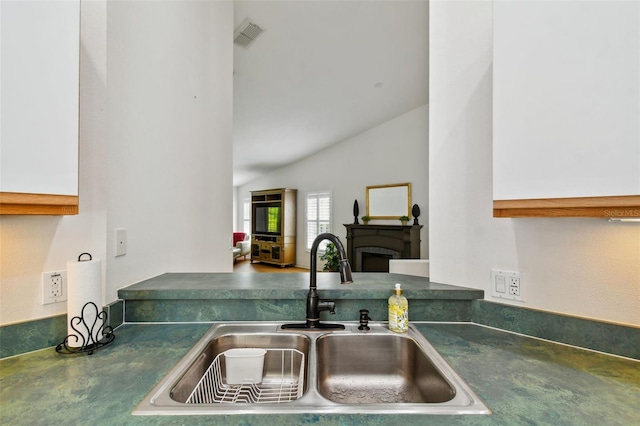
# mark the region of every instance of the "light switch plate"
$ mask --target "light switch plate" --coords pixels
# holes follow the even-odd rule
[[[124,256],[127,252],[127,230],[123,228],[115,229],[116,246],[115,249],[115,257]]]
[[[501,270],[495,269],[491,269],[491,296],[504,299],[519,301],[524,301],[522,274],[518,272]]]

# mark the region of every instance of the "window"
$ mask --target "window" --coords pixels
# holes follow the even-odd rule
[[[243,232],[248,233],[246,234],[251,234],[251,201],[249,198],[245,198],[243,204]]]
[[[315,193],[308,193],[306,199],[306,220],[307,224],[306,241],[306,249],[310,250],[315,238],[322,233],[331,232],[331,193],[327,192],[317,192]],[[324,250],[329,241],[325,240],[319,245],[319,250]]]

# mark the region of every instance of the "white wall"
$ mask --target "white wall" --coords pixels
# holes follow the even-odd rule
[[[342,225],[353,223],[353,203],[357,198],[361,216],[366,213],[366,186],[407,182],[412,183],[412,204],[418,204],[421,210],[420,223],[424,226],[421,235],[421,257],[427,259],[429,255],[427,218],[428,214],[428,106],[424,105],[405,114],[348,139],[301,161],[275,171],[259,179],[238,188],[238,203],[250,195],[250,190],[257,190],[284,187],[298,189],[297,218],[297,265],[308,268],[310,264],[309,254],[305,247],[305,193],[321,190],[330,190],[332,194],[332,231],[346,244],[346,228]],[[399,224],[399,221],[380,221],[372,223],[386,223]],[[243,214],[240,206],[237,213]],[[237,219],[241,224],[241,216]]]
[[[228,244],[232,223],[232,116],[233,2],[186,2],[178,1],[156,2],[109,2],[108,75],[110,122],[109,142],[108,235],[108,296],[114,297],[116,288],[165,272],[231,272],[233,263]],[[128,232],[128,255],[114,258],[115,228],[126,228]]]
[[[82,5],[80,172],[80,214],[76,216],[0,216],[0,325],[66,313],[66,302],[41,306],[41,272],[66,269],[66,262],[86,251],[103,260],[105,274],[104,303],[115,301],[117,289],[154,275],[178,271],[231,271],[233,258],[227,246],[232,222],[231,121],[232,101],[232,42],[233,2],[115,2],[91,1]],[[126,256],[114,259],[115,227],[127,227],[129,248]]]
[[[640,326],[640,227],[636,224],[612,224],[603,219],[493,219],[492,211],[492,1],[433,1],[430,10],[430,168],[429,184],[430,272],[432,281],[485,289],[485,298],[490,299],[489,275],[491,267],[519,271],[524,274],[525,303],[498,301],[499,302],[625,324]]]

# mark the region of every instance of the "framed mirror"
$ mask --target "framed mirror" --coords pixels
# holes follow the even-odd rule
[[[373,219],[397,219],[401,216],[405,216],[410,217],[411,203],[411,183],[400,183],[396,184],[371,186],[366,186],[366,215]]]

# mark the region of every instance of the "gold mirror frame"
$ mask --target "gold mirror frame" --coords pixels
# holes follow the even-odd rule
[[[366,215],[373,219],[397,219],[401,216],[411,217],[411,183],[400,183],[398,184],[380,185],[366,187]]]

